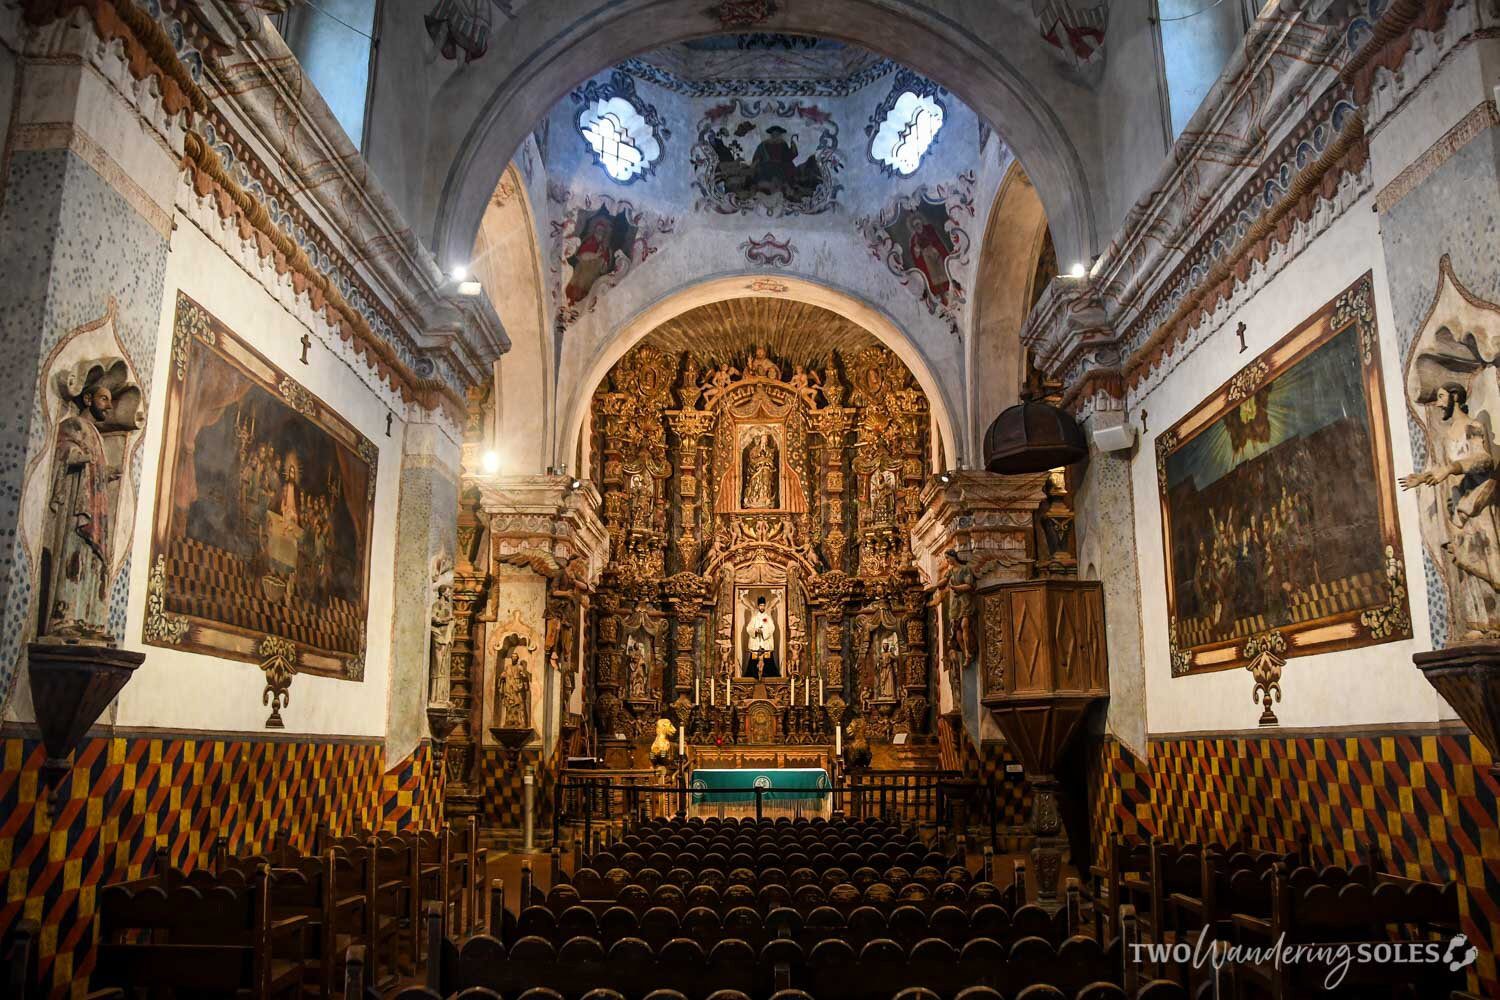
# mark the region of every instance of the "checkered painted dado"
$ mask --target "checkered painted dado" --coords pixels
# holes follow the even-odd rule
[[[44,751],[37,739],[0,739],[0,873],[4,873],[5,895],[0,911],[0,935],[26,917],[42,926],[39,969],[54,997],[81,996],[92,964],[95,900],[99,886],[145,875],[158,845],[166,847],[173,864],[186,870],[207,866],[215,837],[225,836],[233,853],[252,853],[266,849],[282,834],[301,850],[309,849],[320,824],[339,832],[381,824],[387,828],[434,825],[440,813],[441,788],[433,778],[432,755],[426,743],[388,774],[382,774],[382,747],[376,742],[305,742],[141,737],[87,739],[76,752],[73,770],[64,781],[60,807],[51,821],[37,808]]]
[[[518,831],[523,828],[523,775],[528,767],[534,768],[536,776],[534,828],[538,837],[550,832],[557,776],[561,761],[561,745],[557,744],[546,760],[542,760],[540,750],[535,748],[523,749],[514,763],[502,749],[490,747],[482,750],[479,759],[479,776],[484,795],[483,822],[485,828]]]
[[[1290,849],[1306,833],[1318,864],[1344,864],[1368,854],[1371,845],[1379,845],[1391,871],[1411,877],[1460,881],[1466,934],[1483,948],[1476,968],[1483,995],[1500,995],[1495,956],[1500,950],[1500,785],[1483,744],[1465,732],[1446,732],[1341,737],[1191,738],[1151,740],[1143,761],[1112,740],[1103,743],[1091,768],[1091,813],[1096,853],[1113,837],[1143,838],[1155,834],[1173,843],[1239,841],[1255,849]]]
[[[1004,741],[985,741],[976,749],[966,735],[960,733],[955,741],[962,771],[965,777],[977,780],[980,785],[980,801],[984,804],[982,810],[993,810],[996,828],[1024,826],[1030,822],[1032,795],[1029,784],[1018,774],[1014,775],[1007,773],[1005,765],[1021,763]],[[983,811],[982,818],[986,824],[989,820],[989,814]]]

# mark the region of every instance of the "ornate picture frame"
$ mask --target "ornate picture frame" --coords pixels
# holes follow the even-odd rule
[[[177,293],[170,367],[162,417],[164,430],[156,490],[143,643],[264,665],[270,646],[291,671],[358,681],[364,676],[378,447],[326,403],[276,366],[185,293]]]
[[[1410,638],[1411,630],[1371,274],[1367,272],[1156,438],[1172,676],[1244,667],[1264,648],[1274,648],[1282,659]]]

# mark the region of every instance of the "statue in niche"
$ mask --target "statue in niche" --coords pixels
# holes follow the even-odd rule
[[[765,596],[756,597],[754,607],[745,607],[747,612],[744,629],[746,660],[744,667],[744,676],[760,679],[780,676],[780,665],[777,659],[777,625],[775,616],[779,605],[769,605]]]
[[[750,441],[742,452],[743,480],[742,507],[746,509],[776,509],[779,505],[778,460],[778,448],[769,430],[760,430]]]
[[[751,377],[765,378],[775,380],[780,380],[780,368],[778,364],[769,358],[767,348],[763,345],[755,348],[754,354],[746,366],[746,374]]]
[[[522,637],[512,634],[503,638],[497,660],[498,666],[495,693],[495,727],[502,729],[531,729],[531,676],[528,660],[525,654],[530,648]]]
[[[627,700],[641,701],[650,699],[650,658],[645,644],[632,635],[627,640],[626,654]]]
[[[1448,381],[1417,400],[1432,409],[1436,416],[1430,423],[1432,440],[1436,453],[1428,468],[1399,479],[1403,490],[1429,485],[1439,491],[1439,509],[1445,518],[1442,526],[1447,540],[1441,547],[1456,572],[1455,617],[1465,641],[1500,636],[1500,532],[1496,461],[1491,433],[1485,422],[1470,415],[1468,388],[1456,381]]]
[[[136,430],[139,423],[139,389],[130,383],[123,359],[88,362],[58,377],[58,389],[67,413],[56,428],[50,488],[43,539],[39,638],[108,643],[111,636],[108,628],[112,539],[117,489],[125,458],[123,436],[117,438],[113,456],[106,437],[115,432]]]
[[[454,634],[453,571],[444,557],[438,557],[434,562],[430,624],[429,686],[428,703],[432,705],[450,705],[451,666],[451,650]]]
[[[632,528],[643,531],[649,531],[654,521],[654,491],[649,477],[641,472],[635,472],[630,475],[629,485],[631,520]]]
[[[899,685],[899,650],[897,636],[893,633],[888,633],[881,641],[877,650],[875,665],[876,699],[884,701],[897,701]]]
[[[879,470],[872,475],[870,488],[871,510],[874,523],[881,524],[895,523],[895,505],[898,483],[895,471],[889,468]]]

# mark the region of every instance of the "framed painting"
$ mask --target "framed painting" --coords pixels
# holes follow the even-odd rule
[[[1264,651],[1285,658],[1404,639],[1411,635],[1371,278],[1368,273],[1237,374],[1157,438],[1157,467],[1166,563],[1171,668],[1174,676],[1243,666]]]
[[[152,533],[151,565],[143,640],[149,644],[262,663],[265,649],[294,649],[296,671],[362,681],[366,643],[370,549],[378,454],[376,446],[315,395],[271,363],[185,294],[178,293],[174,318],[171,366],[163,416],[164,434]]]

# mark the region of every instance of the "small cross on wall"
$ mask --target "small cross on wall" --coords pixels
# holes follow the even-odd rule
[[[1148,413],[1146,409],[1141,409],[1141,431],[1143,434],[1147,432],[1147,417]]]
[[[308,354],[312,343],[309,335],[305,331],[300,340],[302,348],[302,353],[299,361],[305,365],[310,364]]]
[[[1236,334],[1239,340],[1239,352],[1244,353],[1247,349],[1247,345],[1245,340],[1246,326],[1245,322],[1240,322],[1237,327]]]
[[[392,428],[393,412],[388,411],[386,419],[385,432],[386,437],[390,437],[392,433]]]

